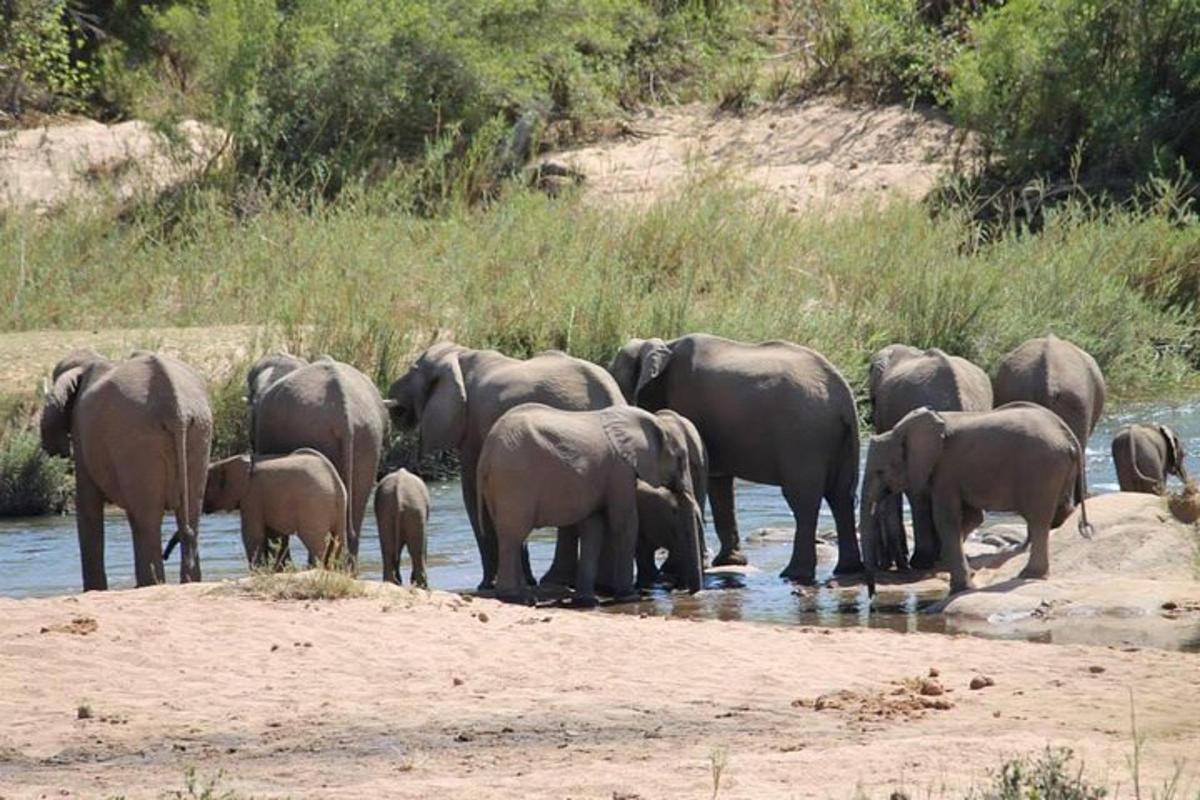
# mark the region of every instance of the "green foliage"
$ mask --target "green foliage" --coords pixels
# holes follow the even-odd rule
[[[50,456],[41,450],[37,433],[22,426],[10,425],[0,432],[0,517],[32,516],[63,512],[72,493],[68,480],[68,462],[64,459]]]
[[[1103,800],[1109,793],[1105,788],[1093,785],[1082,779],[1082,769],[1071,770],[1072,755],[1069,749],[1054,749],[1048,747],[1039,757],[1019,759],[1006,762],[994,779],[992,785],[971,793],[970,800],[1083,800]]]
[[[14,0],[0,5],[0,112],[15,115],[31,110],[47,112],[78,108],[90,92],[93,76],[91,66],[75,57],[74,50],[82,45],[82,32],[77,17],[71,13],[66,0]]]
[[[1009,174],[1020,180],[1039,174],[1066,176],[1078,151],[1078,171],[1095,182],[1138,181],[1153,173],[1176,173],[1179,163],[1194,172],[1200,165],[1200,15],[1200,5],[1192,0],[1142,0],[1138,2],[1110,2],[1106,0],[1012,0],[972,23],[970,30],[973,46],[961,53],[952,65],[951,107],[960,122],[980,131]]]

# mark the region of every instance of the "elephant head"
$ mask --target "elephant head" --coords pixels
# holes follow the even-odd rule
[[[1185,484],[1189,481],[1184,463],[1185,452],[1177,432],[1162,424],[1156,426],[1166,442],[1168,454],[1166,466],[1166,474],[1176,474]]]
[[[52,373],[52,383],[47,384],[40,423],[41,446],[49,455],[69,457],[71,444],[71,417],[75,399],[86,377],[95,367],[112,363],[91,349],[80,349],[70,353],[56,365]]]
[[[244,454],[230,457],[213,463],[208,467],[204,498],[203,512],[208,513],[219,511],[231,511],[238,508],[247,491],[253,466],[251,455]]]
[[[701,510],[705,508],[708,476],[708,460],[706,448],[698,431],[691,421],[677,412],[667,409],[659,410],[655,415],[667,430],[675,429],[674,435],[686,443],[688,467],[691,479],[693,497]]]
[[[862,539],[863,560],[869,573],[875,568],[877,559],[876,546],[880,534],[877,510],[880,502],[889,496],[901,492],[921,493],[927,490],[935,467],[943,449],[945,436],[945,421],[940,415],[925,406],[909,413],[888,432],[871,436],[863,481],[860,527]]]
[[[307,365],[307,360],[288,354],[277,353],[264,356],[257,360],[250,368],[247,374],[247,391],[246,400],[248,404],[253,405],[256,399],[272,384],[287,374]]]
[[[875,406],[877,395],[883,379],[888,370],[905,360],[923,354],[919,349],[905,344],[891,344],[877,351],[872,357],[869,364],[867,387],[868,401],[872,414]]]
[[[421,453],[425,455],[458,447],[466,432],[467,393],[459,358],[464,348],[449,342],[442,342],[432,346],[422,353],[409,370],[389,387],[386,404],[396,424],[403,428],[419,427]]]
[[[682,548],[685,586],[692,592],[699,591],[703,584],[702,549],[699,542],[702,532],[702,515],[694,493],[696,478],[692,475],[689,438],[696,428],[679,414],[654,415],[638,409],[626,407],[607,409],[602,422],[606,434],[620,458],[634,468],[637,478],[655,487],[666,487],[674,496],[681,514],[685,515]]]
[[[661,390],[658,379],[662,377],[670,361],[672,352],[668,344],[661,339],[655,338],[647,340],[632,339],[616,354],[608,368],[619,387],[627,403],[655,410],[666,405],[658,396]]]

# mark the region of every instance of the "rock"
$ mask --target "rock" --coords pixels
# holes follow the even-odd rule
[[[486,612],[481,611],[475,616],[480,622],[485,623],[489,622],[489,617]]]
[[[1106,668],[1102,666],[1098,665],[1091,665],[1088,669],[1089,672],[1093,674],[1100,674],[1105,672]]]
[[[944,689],[938,681],[929,679],[921,679],[919,685],[919,693],[924,696],[938,696],[944,694]]]
[[[987,687],[994,686],[994,681],[991,677],[984,675],[976,675],[971,680],[968,687],[972,690],[979,690]]]
[[[928,677],[935,678],[939,676],[939,672],[937,668],[933,667],[930,667],[928,673]]]

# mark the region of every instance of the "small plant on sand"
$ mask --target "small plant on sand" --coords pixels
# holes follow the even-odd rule
[[[334,600],[364,596],[365,586],[347,571],[336,567],[328,568],[318,567],[302,571],[292,569],[276,572],[269,569],[254,569],[244,585],[245,591],[249,594],[271,600]]]
[[[714,745],[710,750],[709,757],[713,786],[712,796],[713,800],[717,798],[720,788],[722,777],[728,765],[729,752],[727,747],[723,745]]]
[[[189,767],[185,770],[184,789],[163,794],[163,797],[174,798],[180,798],[184,800],[249,800],[249,796],[241,794],[233,790],[223,790],[218,786],[225,776],[224,772],[220,770],[207,778],[200,777],[194,767]]]
[[[93,718],[94,713],[90,703],[85,700],[78,703],[76,711],[77,719],[84,720]]]
[[[1006,761],[995,776],[991,785],[971,792],[968,796],[969,800],[1026,800],[1033,797],[1039,800],[1099,800],[1107,796],[1107,789],[1087,783],[1082,776],[1082,765],[1076,770],[1069,769],[1074,758],[1069,748],[1048,748],[1037,758],[1025,757]]]

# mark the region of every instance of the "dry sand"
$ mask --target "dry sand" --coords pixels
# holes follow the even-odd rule
[[[220,788],[262,797],[402,797],[695,798],[711,796],[713,754],[727,753],[720,798],[883,796],[899,788],[914,796],[956,797],[1009,757],[1033,753],[1049,745],[1069,746],[1083,759],[1087,775],[1129,795],[1129,691],[1135,692],[1139,732],[1148,737],[1142,763],[1142,785],[1158,786],[1182,758],[1193,787],[1200,762],[1200,656],[1152,649],[1059,646],[952,636],[642,618],[504,606],[491,601],[375,586],[367,598],[329,602],[275,602],[244,596],[225,585],[201,584],[0,603],[0,797],[151,797],[182,788],[188,766],[204,777],[223,772]],[[967,687],[980,674],[995,684],[976,691]]]
[[[543,159],[571,167],[585,176],[584,197],[598,203],[649,204],[681,189],[688,182],[714,173],[741,180],[780,199],[790,211],[799,212],[821,207],[844,208],[865,202],[883,202],[895,196],[921,198],[959,161],[972,158],[976,148],[969,138],[949,124],[942,115],[896,106],[860,107],[824,97],[792,106],[773,107],[739,116],[715,113],[711,107],[697,104],[661,109],[648,109],[629,126],[630,134],[617,139],[549,154]]]

